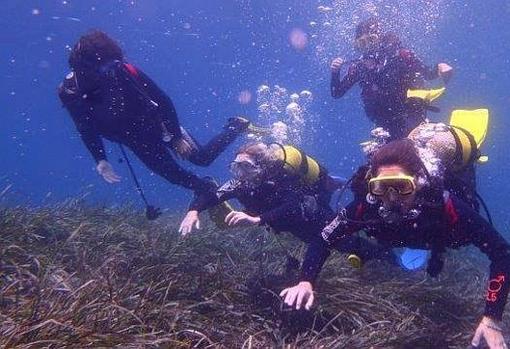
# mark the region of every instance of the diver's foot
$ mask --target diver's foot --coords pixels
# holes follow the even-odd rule
[[[240,133],[248,131],[248,129],[251,124],[251,122],[247,119],[243,117],[231,117],[233,118],[229,118],[225,126],[227,130],[235,131]]]
[[[238,117],[229,118],[225,127],[227,130],[231,130],[240,133],[249,133],[264,136],[262,135],[267,135],[271,133],[271,129],[256,126],[249,120],[247,118],[238,116]]]

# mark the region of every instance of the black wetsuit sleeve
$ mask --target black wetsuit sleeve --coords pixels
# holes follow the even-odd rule
[[[58,91],[59,96],[64,106],[68,111],[80,135],[83,142],[97,163],[102,160],[106,160],[106,156],[103,141],[100,135],[94,127],[88,115],[89,110],[86,104],[81,100],[81,96],[73,96],[70,92],[66,92],[65,86],[61,85]]]
[[[330,254],[330,250],[329,250],[328,245],[324,240],[320,239],[314,239],[308,246],[303,262],[301,270],[301,274],[300,281],[307,281],[313,284],[316,280],[323,266]]]
[[[94,130],[90,128],[85,125],[80,125],[76,124],[82,140],[96,162],[97,163],[100,161],[107,159],[104,148],[104,144],[102,139],[100,135]]]
[[[298,189],[293,190],[292,188],[288,188],[287,190],[283,191],[282,197],[286,200],[280,205],[273,209],[263,213],[260,216],[261,221],[260,222],[261,225],[271,225],[274,223],[282,222],[283,220],[287,220],[291,221],[297,218],[301,218],[303,214],[303,209],[301,205],[303,198]]]
[[[128,71],[126,74],[130,74],[135,83],[139,85],[137,87],[141,89],[141,93],[146,94],[149,103],[157,103],[153,106],[154,116],[164,123],[169,133],[173,136],[178,138],[182,137],[182,134],[179,121],[175,107],[172,101],[168,95],[158,87],[156,83],[140,70],[137,70],[136,76],[132,76]]]
[[[401,51],[401,55],[404,59],[410,71],[418,73],[426,80],[433,80],[438,78],[439,76],[437,65],[432,68],[427,65],[420,59],[416,55],[412,50],[407,50],[405,49]]]
[[[196,211],[201,212],[217,205],[221,203],[235,198],[238,196],[239,188],[239,184],[236,180],[231,180],[219,188],[215,191],[211,192],[202,192],[201,194],[194,197],[189,207],[190,212],[192,210]]]
[[[454,205],[459,217],[458,223],[454,227],[461,230],[459,234],[467,234],[467,238],[485,254],[487,255],[490,261],[490,271],[489,282],[486,295],[486,305],[484,315],[488,316],[497,320],[501,320],[508,295],[510,287],[510,244],[495,230],[493,226],[472,209],[458,199],[454,199]]]
[[[331,78],[330,87],[332,97],[337,98],[341,97],[356,83],[360,81],[359,64],[358,62],[353,62],[349,67],[346,75],[341,79],[340,76],[340,70],[331,74]]]

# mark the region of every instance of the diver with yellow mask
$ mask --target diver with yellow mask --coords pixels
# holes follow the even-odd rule
[[[447,249],[457,249],[463,246],[474,245],[490,259],[489,283],[487,287],[485,311],[472,340],[472,347],[478,347],[483,337],[491,348],[506,348],[500,324],[510,287],[510,245],[488,220],[484,219],[474,208],[468,197],[460,197],[449,186],[448,178],[461,173],[476,163],[486,162],[488,158],[482,154],[480,148],[486,136],[489,116],[487,109],[453,111],[449,125],[428,123],[421,125],[411,132],[408,138],[383,144],[364,145],[369,157],[368,165],[361,167],[349,182],[355,198],[346,208],[340,208],[335,218],[323,230],[321,234],[324,240],[332,244],[338,239],[356,235],[360,230],[384,246],[430,251],[427,269],[428,274],[433,277],[437,276],[443,268],[443,256]],[[313,287],[304,288],[300,283],[285,291],[293,296],[284,300],[289,305],[308,302],[313,295]],[[324,254],[318,249],[309,253],[316,255],[314,268],[321,268],[326,259],[318,258]]]
[[[393,255],[390,251],[359,237],[340,239],[329,248],[320,234],[325,225],[334,218],[335,214],[328,204],[332,191],[345,183],[332,178],[324,168],[313,159],[300,150],[292,146],[257,142],[242,146],[229,166],[233,178],[220,187],[215,193],[206,193],[195,198],[191,204],[188,212],[182,222],[179,231],[183,236],[200,227],[199,213],[207,209],[211,209],[228,200],[235,199],[245,208],[241,211],[231,210],[222,218],[227,226],[266,226],[276,233],[289,232],[309,245],[301,267],[301,279],[303,284],[310,285],[316,280],[321,268],[316,268],[316,258],[324,259],[328,257],[332,248],[345,253],[352,253],[358,255],[364,260],[376,259],[395,260]],[[321,255],[317,256],[313,251],[320,251]]]
[[[357,60],[345,61],[341,58],[334,59],[331,64],[331,82],[330,86],[332,98],[340,98],[357,83],[361,86],[361,95],[366,114],[376,127],[382,127],[388,131],[392,140],[406,137],[408,133],[426,119],[427,105],[418,100],[408,96],[408,90],[424,89],[426,80],[442,78],[445,83],[451,78],[453,71],[452,67],[445,63],[439,63],[433,68],[426,66],[411,49],[404,48],[400,40],[394,33],[383,32],[379,20],[373,17],[358,24],[355,35],[354,46],[361,55]],[[348,65],[345,75],[341,76],[341,70],[344,65]]]
[[[486,293],[486,303],[485,310],[472,342],[472,346],[478,346],[483,336],[491,348],[505,348],[500,323],[510,287],[510,245],[496,229],[477,212],[463,201],[443,187],[441,182],[433,178],[426,168],[413,141],[407,139],[389,143],[375,152],[371,158],[369,171],[365,181],[368,193],[367,199],[351,203],[336,220],[336,222],[323,231],[323,237],[332,243],[337,238],[342,238],[362,229],[377,241],[397,247],[407,247],[432,251],[427,270],[433,277],[441,271],[443,263],[441,256],[448,249],[454,249],[473,244],[491,260],[489,282]]]

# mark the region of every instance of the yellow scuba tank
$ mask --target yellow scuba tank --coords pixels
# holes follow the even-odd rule
[[[489,119],[489,112],[486,108],[476,110],[456,110],[452,112],[449,126],[441,124],[428,123],[424,123],[415,128],[409,135],[408,138],[418,143],[426,142],[426,146],[431,149],[442,162],[445,167],[458,171],[475,161],[482,163],[488,161],[488,156],[481,156],[480,148],[485,138],[487,131]]]
[[[290,174],[300,177],[303,182],[308,185],[314,185],[319,179],[320,171],[320,167],[316,160],[308,156],[300,150],[290,145],[282,145],[274,143],[280,148],[276,152],[277,157],[283,164],[283,168]]]
[[[319,180],[320,170],[319,164],[313,159],[300,150],[290,145],[282,145],[274,143],[278,148],[275,153],[277,159],[281,161],[283,167],[287,172],[300,178],[305,185],[313,185]],[[225,218],[233,209],[228,202],[224,202],[214,207],[208,209],[210,218],[218,228],[223,230],[228,228],[227,224],[224,221]]]

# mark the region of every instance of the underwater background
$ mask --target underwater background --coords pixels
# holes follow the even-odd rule
[[[336,1],[220,0],[122,1],[23,1],[3,0],[2,4],[0,66],[0,104],[2,108],[2,126],[0,130],[0,190],[10,187],[1,199],[12,204],[35,205],[58,202],[66,198],[86,195],[91,203],[114,205],[139,202],[125,164],[117,163],[120,154],[115,144],[107,144],[110,159],[123,179],[119,185],[109,186],[96,174],[93,161],[81,142],[73,124],[57,98],[56,88],[68,71],[67,60],[70,48],[82,33],[94,28],[104,30],[121,43],[129,61],[145,71],[173,100],[182,124],[202,143],[221,129],[227,117],[244,114],[263,125],[268,123],[257,107],[257,89],[264,84],[274,91],[275,85],[285,89],[287,94],[279,97],[284,112],[271,116],[272,122],[285,119],[285,106],[291,102],[288,96],[295,92],[310,91],[312,95],[301,115],[302,122],[294,124],[297,140],[306,152],[318,158],[334,174],[348,177],[363,160],[359,145],[367,136],[372,127],[364,114],[357,86],[339,101],[329,96],[329,63],[334,57],[355,58],[356,54],[351,46],[355,23],[371,15],[378,15],[386,27],[394,31],[430,65],[444,60],[454,67],[455,73],[445,96],[439,102],[441,114],[428,113],[431,120],[446,121],[452,109],[488,107],[491,113],[489,134],[483,150],[490,156],[490,163],[479,167],[479,190],[486,200],[499,227],[508,227],[510,214],[507,208],[510,187],[506,181],[509,157],[506,133],[510,126],[507,107],[510,101],[510,1],[448,1],[444,0],[368,1],[340,0]],[[189,193],[149,173],[133,156],[136,171],[151,202],[166,208],[183,210],[188,201]],[[202,175],[210,174],[222,180],[228,176],[227,165],[238,144],[229,148],[210,168],[194,168],[189,162],[183,165]]]
[[[378,263],[356,270],[337,252],[325,265],[318,284],[317,305],[312,312],[293,312],[282,308],[278,293],[296,277],[297,269],[289,267],[289,257],[303,257],[304,245],[287,236],[276,236],[256,227],[220,231],[206,219],[200,232],[183,240],[176,231],[192,193],[152,174],[131,154],[130,159],[150,202],[167,210],[157,221],[146,221],[140,199],[116,144],[106,143],[110,162],[122,177],[121,184],[108,185],[96,172],[94,163],[57,95],[57,87],[68,72],[67,55],[79,36],[91,29],[101,29],[120,42],[128,61],[147,73],[173,99],[182,125],[203,144],[218,132],[230,116],[245,115],[262,127],[281,121],[289,125],[289,139],[327,167],[332,174],[347,177],[365,160],[359,143],[366,140],[372,127],[363,110],[358,86],[338,101],[329,95],[330,61],[336,57],[357,58],[351,42],[357,22],[374,15],[430,65],[447,61],[454,69],[454,76],[438,103],[441,113],[429,113],[430,120],[447,122],[452,109],[487,107],[490,111],[489,133],[482,149],[490,161],[478,167],[478,189],[488,205],[497,229],[510,240],[508,143],[510,91],[510,1],[410,0],[316,0],[298,1],[276,0],[44,0],[1,0],[0,27],[0,103],[2,114],[0,132],[0,348],[71,348],[94,347],[147,348],[397,348],[467,348],[482,309],[482,297],[487,281],[487,259],[472,248],[448,252],[445,269],[438,279],[428,278],[423,270],[413,273]],[[201,176],[210,175],[222,181],[229,178],[228,165],[241,138],[207,168],[181,163]],[[510,328],[507,314],[502,328]],[[437,80],[428,86],[441,86]]]

